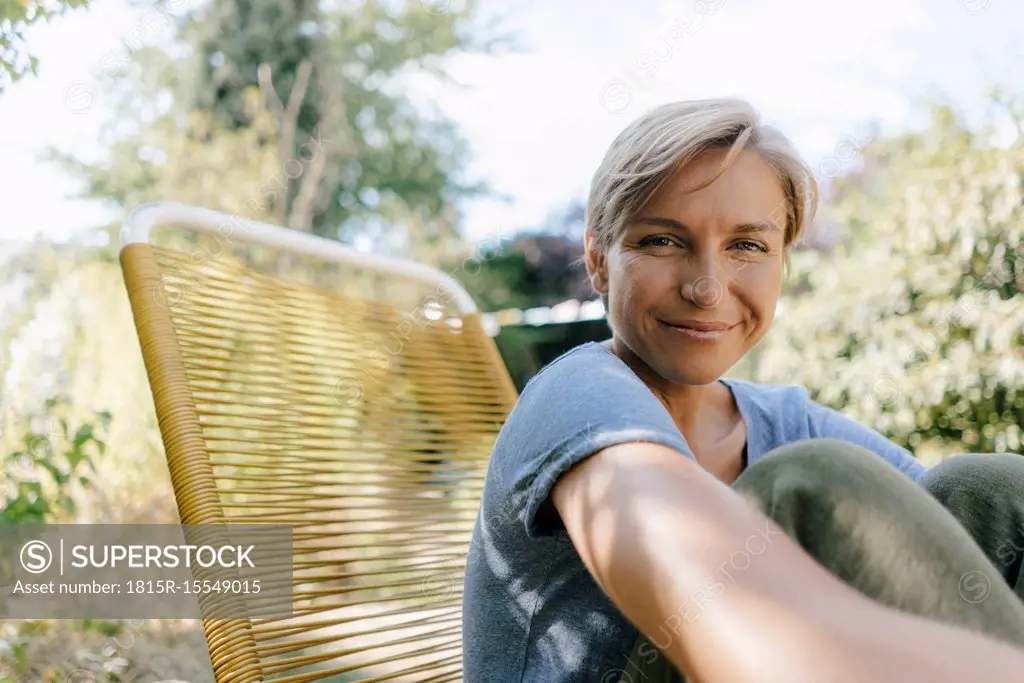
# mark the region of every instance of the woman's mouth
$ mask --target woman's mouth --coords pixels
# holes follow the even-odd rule
[[[721,338],[737,324],[732,324],[714,321],[682,321],[676,322],[658,321],[684,338],[692,341],[711,342]]]

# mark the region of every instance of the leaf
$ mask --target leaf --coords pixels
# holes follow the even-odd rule
[[[73,448],[78,449],[88,441],[94,438],[93,433],[93,424],[85,424],[80,426],[75,435],[73,442]]]
[[[48,501],[43,498],[38,498],[27,506],[26,512],[34,516],[38,520],[42,522],[51,511],[51,507]]]
[[[27,646],[23,643],[17,642],[13,644],[13,651],[15,656],[16,668],[19,674],[24,673],[27,669],[28,664],[27,655]]]
[[[61,487],[69,481],[69,476],[62,471],[61,469],[51,462],[47,461],[41,461],[39,464],[50,473],[55,482]]]
[[[68,461],[71,471],[75,471],[83,458],[84,454],[80,447],[77,446],[66,453],[66,457]]]

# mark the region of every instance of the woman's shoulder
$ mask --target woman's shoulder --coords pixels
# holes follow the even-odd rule
[[[579,417],[584,423],[595,424],[604,421],[625,424],[629,419],[636,420],[645,415],[657,414],[658,419],[671,424],[671,419],[663,405],[626,363],[601,342],[586,342],[564,352],[548,363],[527,382],[506,421],[506,425],[526,425],[533,430],[538,423],[563,425]]]
[[[798,384],[764,383],[748,380],[723,378],[739,401],[745,403],[748,411],[764,421],[780,422],[786,425],[788,430],[798,427],[798,431],[809,430],[808,435],[813,436],[825,435],[833,428],[843,429],[858,426],[854,421],[828,405],[815,399],[806,387]]]
[[[583,358],[592,359],[603,359],[606,357],[614,358],[614,354],[611,353],[605,342],[600,342],[588,341],[564,351],[552,360],[545,364],[535,376],[539,376],[550,369],[568,360],[577,360]]]
[[[610,379],[640,381],[635,375],[611,350],[605,342],[585,342],[564,352],[545,365],[528,381],[523,390],[523,394],[535,391],[544,385],[564,385],[567,381],[571,386],[606,381]]]
[[[906,473],[918,478],[925,470],[906,449],[890,440],[887,436],[828,405],[815,399],[806,387],[794,384],[766,384],[742,380],[728,380],[736,395],[756,412],[764,430],[763,434],[771,447],[802,438],[834,438],[854,443],[884,457]]]

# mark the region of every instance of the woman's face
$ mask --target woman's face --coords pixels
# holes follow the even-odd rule
[[[744,150],[714,183],[696,192],[689,191],[714,177],[728,150],[709,150],[665,184],[603,255],[587,236],[588,269],[596,290],[609,296],[609,314],[617,337],[662,378],[677,384],[704,385],[715,381],[737,362],[763,337],[771,325],[783,278],[786,199],[775,172],[757,152]]]

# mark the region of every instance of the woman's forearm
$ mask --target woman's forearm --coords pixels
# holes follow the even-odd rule
[[[671,449],[651,444],[629,444],[604,450],[567,473],[555,490],[555,502],[583,561],[620,610],[694,680],[703,683],[752,680],[785,683],[829,681],[962,681],[972,658],[961,655],[965,650],[988,658],[995,670],[1024,672],[1024,655],[986,639],[898,613],[866,599],[819,565],[773,523],[731,489]],[[914,635],[896,636],[910,630]]]
[[[697,683],[719,683],[723,681],[783,681],[791,683],[826,681],[838,683],[928,681],[932,683],[961,683],[968,680],[1024,681],[1024,652],[981,635],[900,612],[865,598],[837,580],[831,588],[824,586],[834,578],[829,574],[818,588],[816,580],[803,573],[808,562],[816,570],[821,568],[808,556],[793,560],[791,584],[813,600],[785,599],[793,592],[791,586],[779,589],[769,584],[751,585],[753,577],[737,574],[717,606],[709,603],[699,618],[683,629],[666,654]],[[798,584],[807,579],[806,589]]]
[[[982,635],[893,610],[862,598],[865,603],[863,616],[852,622],[836,624],[833,618],[830,627],[841,658],[837,665],[849,667],[848,678],[834,680],[908,681],[927,681],[931,683],[960,683],[964,681],[1024,681],[1024,652],[1011,645],[998,642]]]

